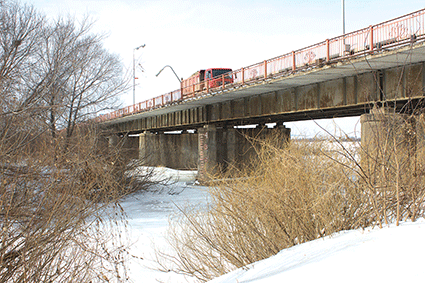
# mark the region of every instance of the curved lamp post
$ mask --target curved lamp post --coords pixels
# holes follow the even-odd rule
[[[178,76],[174,70],[170,65],[167,65],[163,67],[156,75],[157,76],[167,67],[169,67],[173,72],[181,84],[182,81]]]
[[[135,72],[135,51],[141,49],[139,48],[143,48],[147,45],[146,44],[142,44],[144,45],[141,45],[133,49],[133,106],[135,103],[135,79],[136,81]]]

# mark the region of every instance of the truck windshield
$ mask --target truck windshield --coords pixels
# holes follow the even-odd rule
[[[231,69],[215,69],[211,70],[213,71],[213,77],[221,76],[221,75],[226,73],[231,72]]]

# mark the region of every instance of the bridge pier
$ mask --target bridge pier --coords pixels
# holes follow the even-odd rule
[[[425,172],[425,114],[421,114],[417,117],[416,122],[416,132],[415,130],[416,136],[416,169],[420,171],[421,172]]]
[[[274,128],[268,128],[264,126],[258,126],[255,128],[243,129],[230,126],[218,126],[213,124],[209,124],[193,132],[183,131],[179,133],[152,132],[146,131],[139,135],[138,149],[138,157],[148,166],[162,166],[175,169],[198,169],[199,179],[206,180],[211,175],[228,169],[229,166],[243,167],[251,158],[255,157],[255,152],[253,148],[251,139],[261,139],[276,133],[283,137],[286,141],[290,139],[290,129],[280,124]],[[118,139],[111,136],[110,143],[114,142]]]
[[[207,180],[212,175],[221,171],[227,170],[229,166],[234,166],[241,169],[251,158],[255,158],[255,151],[252,144],[252,139],[261,139],[276,134],[283,137],[282,143],[290,139],[290,129],[280,124],[274,128],[269,128],[260,125],[255,128],[235,128],[232,126],[219,127],[210,124],[198,129],[198,150],[199,154],[198,165],[198,178],[201,180]]]
[[[196,133],[191,133],[184,131],[181,133],[177,133],[151,132],[147,131],[139,135],[139,157],[147,166],[162,166],[175,169],[197,169],[198,147],[197,143],[198,139]]]
[[[107,137],[108,146],[111,147],[120,147],[127,158],[134,159],[134,158],[138,158],[138,141],[137,137],[134,137],[126,135],[111,135]]]
[[[119,141],[119,136],[117,135],[111,135],[107,137],[108,145],[110,147],[114,147],[118,145]]]
[[[364,171],[371,180],[372,184],[385,189],[388,185],[387,182],[401,172],[413,172],[416,165],[416,157],[418,154],[417,147],[418,141],[422,138],[416,134],[417,122],[415,119],[408,115],[393,112],[388,108],[374,108],[367,114],[362,115],[360,120],[361,124],[361,144],[362,148],[361,155],[361,164]]]

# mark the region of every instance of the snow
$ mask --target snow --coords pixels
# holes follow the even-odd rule
[[[283,250],[276,255],[232,272],[210,281],[210,283],[241,283],[246,282],[255,283],[278,282],[425,282],[425,270],[423,266],[423,258],[425,254],[425,220],[421,219],[416,222],[402,222],[400,226],[391,225],[382,229],[376,228],[369,228],[364,230],[344,231],[331,236],[306,243]],[[178,180],[168,188],[164,189],[159,192],[149,192],[128,197],[122,204],[129,217],[129,221],[131,238],[134,244],[131,248],[131,254],[135,256],[130,264],[130,277],[133,282],[195,282],[194,280],[172,272],[166,273],[151,269],[155,266],[155,248],[167,249],[167,244],[165,237],[167,229],[169,216],[178,211],[177,206],[206,204],[208,197],[206,189],[200,186],[192,186],[196,172],[175,171],[167,169],[162,169],[165,176],[178,176]]]

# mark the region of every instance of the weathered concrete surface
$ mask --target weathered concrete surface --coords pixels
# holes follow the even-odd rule
[[[263,139],[267,137],[280,135],[282,144],[289,140],[290,136],[290,129],[286,128],[282,125],[274,128],[268,128],[264,126],[251,129],[236,129],[232,126],[226,127],[217,127],[214,125],[207,125],[200,129],[195,133],[189,133],[185,132],[180,134],[155,133],[147,132],[139,135],[138,151],[139,157],[147,166],[163,166],[176,169],[198,169],[200,177],[206,179],[207,175],[213,174],[227,169],[230,166],[235,166],[241,168],[256,156],[252,146],[252,140],[259,139]]]
[[[109,147],[116,147],[121,149],[123,156],[124,154],[126,158],[132,159],[136,159],[139,157],[138,150],[138,139],[137,137],[133,137],[126,135],[118,135],[114,134],[106,137],[108,144]]]
[[[419,172],[425,172],[425,114],[421,114],[416,117],[416,132],[415,130],[416,136],[416,165],[418,171],[419,169]]]
[[[364,173],[370,178],[371,184],[380,188],[384,188],[388,187],[388,183],[396,174],[405,175],[404,172],[413,172],[416,165],[416,158],[417,154],[416,149],[417,140],[416,139],[414,118],[409,115],[396,113],[392,110],[388,108],[380,108],[378,109],[372,109],[369,114],[362,115],[360,120],[361,124],[361,165]]]
[[[198,150],[199,148],[198,170],[199,180],[206,180],[215,173],[226,170],[230,167],[241,169],[249,164],[252,158],[256,158],[256,153],[253,146],[257,140],[262,140],[274,137],[279,139],[279,143],[283,145],[290,139],[290,129],[282,125],[274,128],[268,128],[264,126],[259,126],[255,128],[241,129],[237,129],[231,126],[225,127],[217,127],[213,125],[207,125],[202,128],[198,129],[199,141]]]
[[[197,169],[198,165],[198,138],[197,134],[191,133],[171,134],[147,132],[139,135],[139,157],[146,165],[153,166],[163,166],[175,169]]]

